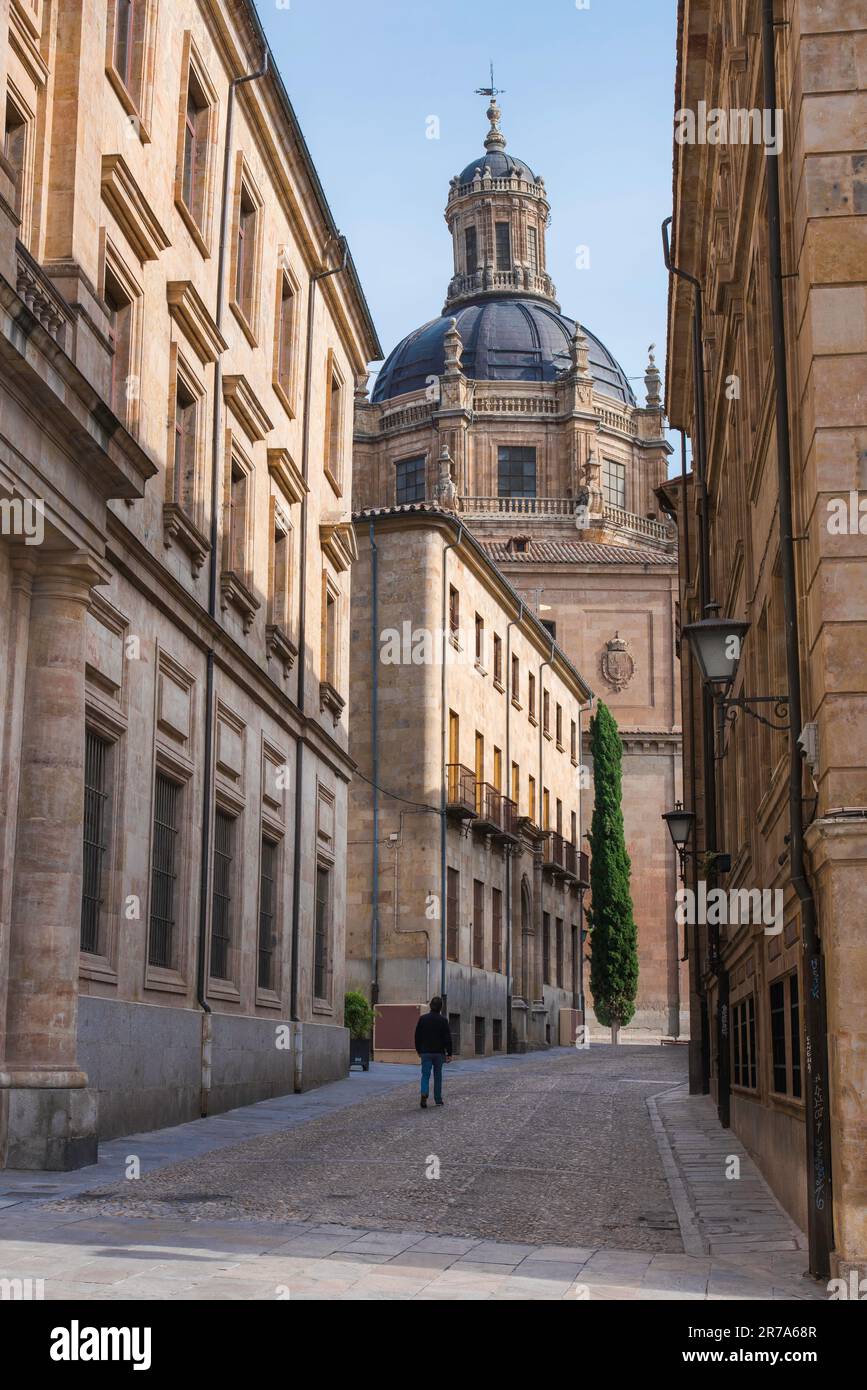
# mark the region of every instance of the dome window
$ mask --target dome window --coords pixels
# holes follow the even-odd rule
[[[511,245],[511,228],[509,222],[497,222],[495,226],[496,242],[496,270],[510,270],[512,266]]]

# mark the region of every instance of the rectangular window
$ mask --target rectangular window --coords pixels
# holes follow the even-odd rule
[[[474,1023],[474,1047],[475,1055],[484,1057],[486,1049],[486,1024],[484,1016],[475,1016]]]
[[[197,500],[197,474],[199,406],[198,400],[179,377],[176,386],[174,433],[175,437],[174,464],[175,500],[180,503],[190,512],[195,511]]]
[[[471,274],[477,270],[478,266],[478,256],[477,231],[475,226],[470,226],[465,229],[465,249],[466,273]]]
[[[80,945],[82,951],[99,954],[103,952],[102,930],[104,894],[105,863],[108,844],[108,771],[112,744],[87,728],[85,736],[82,902],[80,928]]]
[[[543,912],[542,929],[543,967],[543,980],[545,984],[550,984],[550,916],[547,912]]]
[[[459,764],[460,760],[460,743],[459,730],[460,726],[458,714],[450,709],[449,714],[449,762],[454,765]]]
[[[511,228],[509,222],[496,222],[495,227],[496,251],[496,270],[510,270],[512,266],[511,247]]]
[[[395,501],[398,506],[425,500],[426,490],[425,467],[424,455],[399,461],[395,465]]]
[[[535,779],[532,775],[528,775],[528,809],[527,814],[531,821],[535,823],[537,814],[536,799],[536,784]]]
[[[478,880],[474,880],[473,929],[473,964],[475,968],[484,968],[484,884]]]
[[[148,963],[153,966],[173,968],[177,904],[178,851],[181,793],[180,785],[158,772],[155,779],[154,799]]]
[[[280,275],[276,345],[276,382],[287,399],[292,402],[292,381],[296,296],[293,285],[285,273]]]
[[[287,633],[290,626],[291,532],[275,512],[272,541],[273,546],[272,563],[270,623],[280,628]]]
[[[14,208],[18,216],[22,214],[27,136],[27,120],[7,94],[5,108],[4,153],[13,171],[15,182]]]
[[[556,983],[557,987],[562,989],[564,986],[564,925],[562,919],[557,918],[555,922],[556,957]]]
[[[543,823],[542,828],[548,831],[551,827],[550,822],[550,792],[548,788],[543,788]]]
[[[625,464],[605,459],[603,463],[603,490],[604,500],[606,504],[625,509],[626,505],[626,488],[625,477],[626,471]]]
[[[276,903],[279,844],[264,835],[261,841],[260,883],[258,938],[258,963],[257,982],[260,989],[272,990],[274,986],[274,963],[276,935],[277,907]]]
[[[212,890],[212,925],[210,974],[217,980],[230,980],[230,958],[233,934],[233,890],[236,818],[218,807],[215,815]]]
[[[325,472],[334,487],[339,491],[342,481],[343,441],[344,433],[344,394],[342,381],[335,368],[333,353],[329,352],[328,363],[327,398],[325,444]]]
[[[183,202],[199,231],[203,230],[205,216],[208,152],[209,103],[197,76],[191,67],[188,78],[184,134],[181,194]]]
[[[571,842],[573,846],[577,847],[577,813],[573,810],[571,813]]]
[[[460,623],[460,598],[458,590],[454,586],[450,586],[449,593],[449,617],[450,633],[455,637],[459,633]]]
[[[556,802],[556,830],[558,834],[562,836],[563,830],[563,807],[561,799],[557,797]]]
[[[528,259],[530,268],[533,273],[537,273],[539,268],[538,253],[538,233],[535,227],[530,226],[527,230],[528,244]]]
[[[503,1033],[503,1023],[502,1019],[492,1019],[492,1051],[496,1053],[503,1051],[503,1045],[502,1041]]]
[[[478,665],[484,665],[484,620],[477,612],[475,615],[475,660]]]
[[[132,86],[134,31],[134,12],[139,7],[141,0],[116,0],[115,7],[114,49],[113,56],[114,67],[127,89],[132,93]]]
[[[520,694],[520,675],[519,658],[513,655],[511,659],[511,697],[514,701],[519,702]]]
[[[322,633],[322,679],[336,689],[338,684],[338,644],[337,640],[338,616],[337,595],[332,589],[325,577],[324,588]]]
[[[109,340],[112,350],[110,393],[110,405],[113,412],[122,422],[126,422],[129,391],[128,381],[131,367],[133,306],[129,296],[125,292],[116,277],[107,266],[105,272],[104,299],[109,311]]]
[[[773,1091],[782,1094],[787,1093],[786,1012],[786,1007],[784,981],[780,980],[770,985],[770,1014],[773,1084]]]
[[[577,724],[573,719],[570,723],[570,752],[572,761],[577,763],[578,757]]]
[[[330,952],[329,948],[331,904],[330,900],[331,882],[331,871],[326,865],[318,864],[316,869],[314,945],[313,992],[316,1000],[329,1001]]]
[[[459,871],[449,866],[447,870],[447,891],[446,918],[447,940],[447,959],[454,961],[459,960]]]
[[[545,620],[541,620],[542,625],[548,633],[552,639],[556,641],[556,622],[552,620]]]
[[[235,301],[248,324],[252,326],[253,318],[256,257],[257,249],[257,223],[258,209],[247,187],[242,183],[238,216],[236,250]]]
[[[485,779],[484,773],[485,769],[485,743],[484,736],[478,731],[475,732],[475,779],[477,783],[483,782]]]
[[[231,463],[230,493],[229,544],[229,569],[242,580],[246,577],[247,565],[248,505],[249,474],[234,458]]]
[[[502,890],[492,887],[492,914],[491,918],[492,934],[492,954],[491,967],[493,971],[499,973],[502,969]]]
[[[498,492],[500,497],[525,498],[536,497],[537,480],[536,451],[535,447],[511,446],[498,446]]]
[[[732,1070],[734,1084],[749,1089],[757,1089],[757,1065],[754,999],[751,994],[744,1000],[735,1005],[731,1011],[732,1023]]]
[[[556,744],[559,749],[563,749],[563,716],[562,707],[559,703],[556,705],[555,720],[555,728]]]
[[[543,729],[546,734],[550,732],[550,694],[548,690],[543,691]]]
[[[511,767],[511,798],[517,808],[520,806],[520,769],[518,763],[512,762]]]
[[[789,976],[789,1009],[791,1049],[791,1094],[796,1098],[800,1098],[802,1094],[801,1061],[799,982],[797,972]]]
[[[494,682],[502,688],[503,671],[502,654],[502,642],[500,637],[496,634],[493,635],[493,676]]]
[[[502,751],[495,746],[493,749],[493,765],[492,782],[494,787],[498,792],[502,792]]]
[[[528,673],[528,715],[531,719],[535,719],[536,710],[535,687],[535,677],[533,673]]]

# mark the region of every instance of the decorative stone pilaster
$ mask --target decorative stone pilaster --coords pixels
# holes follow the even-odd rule
[[[92,586],[108,581],[109,571],[91,555],[79,552],[41,557],[32,581],[21,738],[15,873],[12,895],[8,986],[3,1060],[0,1069],[0,1162],[9,1167],[63,1169],[80,1166],[96,1159],[96,1100],[77,1061],[77,1011],[82,873],[86,616]]]

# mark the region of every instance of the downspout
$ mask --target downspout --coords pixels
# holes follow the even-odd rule
[[[212,1035],[211,1018],[212,1011],[207,999],[206,948],[208,921],[209,885],[214,785],[213,771],[215,656],[213,642],[209,641],[206,657],[206,682],[199,916],[196,981],[197,1002],[202,1011],[201,1068],[201,1115],[207,1115],[211,1082]],[[218,330],[222,324],[228,213],[228,191],[231,163],[233,119],[236,89],[242,85],[262,78],[268,72],[268,50],[266,46],[261,67],[256,72],[230,80],[228,94],[222,184],[220,229],[217,262],[215,320]],[[214,368],[210,541],[208,588],[208,617],[214,623],[217,619],[217,553],[219,534],[218,516],[219,502],[221,397],[222,361],[218,354]]]
[[[538,670],[539,714],[539,828],[545,834],[549,828],[544,825],[544,790],[543,759],[544,737],[544,696],[542,674],[543,670],[553,665],[555,644],[552,638],[550,657],[541,663]],[[543,899],[538,903],[540,935],[544,930],[544,914]],[[545,986],[544,969],[540,964],[540,997],[543,1003]],[[543,961],[546,948],[550,950],[550,941],[543,944]]]
[[[506,889],[506,971],[507,986],[506,1007],[506,1051],[510,1050],[512,1031],[511,1023],[513,986],[512,973],[512,934],[513,930],[512,909],[512,849],[510,845],[507,856]],[[505,740],[507,785],[511,793],[510,718],[512,693],[511,684],[511,628],[523,622],[524,610],[523,601],[519,601],[519,615],[517,620],[510,620],[507,630],[505,680],[506,694],[506,736]],[[520,814],[519,802],[515,814]],[[520,797],[520,784],[517,790]]]
[[[446,738],[447,716],[447,693],[446,670],[448,637],[447,632],[448,613],[447,608],[447,575],[446,554],[452,549],[460,545],[464,530],[464,524],[461,520],[458,524],[458,534],[455,541],[445,544],[442,554],[442,593],[441,610],[442,632],[441,707],[441,787],[440,870],[440,953],[441,957],[440,980],[440,994],[443,1000],[443,1013],[447,1016],[446,969],[447,963],[447,819],[446,815],[447,793],[447,755]]]
[[[296,744],[293,850],[293,881],[291,935],[290,1019],[296,1025],[301,1023],[298,1000],[299,992],[300,881],[303,757],[304,737],[299,734]],[[315,289],[318,281],[344,271],[348,257],[348,246],[344,238],[337,235],[344,251],[341,264],[331,270],[314,272],[309,275],[302,442],[302,477],[306,486],[309,476],[310,428],[310,405],[312,378],[312,345],[315,305]],[[308,514],[309,489],[305,486],[301,506],[300,545],[298,671],[296,705],[300,720],[304,720],[306,687],[306,593]],[[296,1043],[295,1090],[300,1092],[303,1082],[301,1066],[302,1047],[300,1026],[294,1029]]]
[[[369,524],[369,539],[371,554],[371,646],[372,692],[371,725],[373,820],[372,871],[371,942],[371,1003],[375,1006],[379,1000],[378,961],[379,898],[379,764],[378,731],[378,551],[374,536],[374,521],[371,517]],[[395,912],[397,912],[397,899],[395,895]]]
[[[699,503],[697,552],[699,563],[698,575],[701,616],[706,617],[713,611],[710,596],[709,520],[706,478],[707,462],[703,335],[703,300],[701,283],[697,278],[676,265],[671,259],[667,230],[673,219],[669,216],[662,224],[664,262],[669,272],[691,284],[694,292],[693,339],[693,365],[695,413],[694,473]],[[730,1127],[730,1062],[728,1044],[728,972],[723,966],[720,954],[718,924],[709,926],[709,968],[717,977],[717,1003],[718,1117],[723,1127]],[[702,743],[704,794],[705,849],[708,856],[717,852],[716,775],[713,705],[712,697],[707,687],[702,684]],[[703,1063],[707,1068],[703,1075],[703,1090],[708,1091],[710,1084],[710,1058],[703,1048]],[[711,879],[715,879],[715,868],[711,867]]]
[[[783,289],[777,123],[774,0],[762,0],[763,101],[773,123],[774,139],[765,149],[778,476],[780,549],[783,586],[789,713],[789,801],[791,881],[800,902],[803,929],[805,1025],[808,1078],[805,1099],[809,1266],[812,1276],[826,1280],[830,1273],[830,1255],[834,1243],[830,1119],[830,1100],[825,973],[815,900],[806,873],[803,830],[802,769],[799,740],[802,728],[802,707],[796,577],[794,550],[788,390]]]

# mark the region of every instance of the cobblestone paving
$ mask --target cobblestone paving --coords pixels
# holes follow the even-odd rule
[[[337,1113],[160,1169],[135,1181],[102,1188],[53,1207],[59,1211],[137,1217],[332,1223],[364,1229],[410,1227],[417,1231],[521,1244],[611,1248],[651,1254],[683,1252],[678,1222],[645,1100],[684,1081],[686,1049],[623,1046],[509,1059],[495,1069],[464,1072],[459,1064],[446,1071],[446,1107],[421,1111],[415,1084],[404,1085]],[[427,1177],[439,1165],[439,1179]]]

